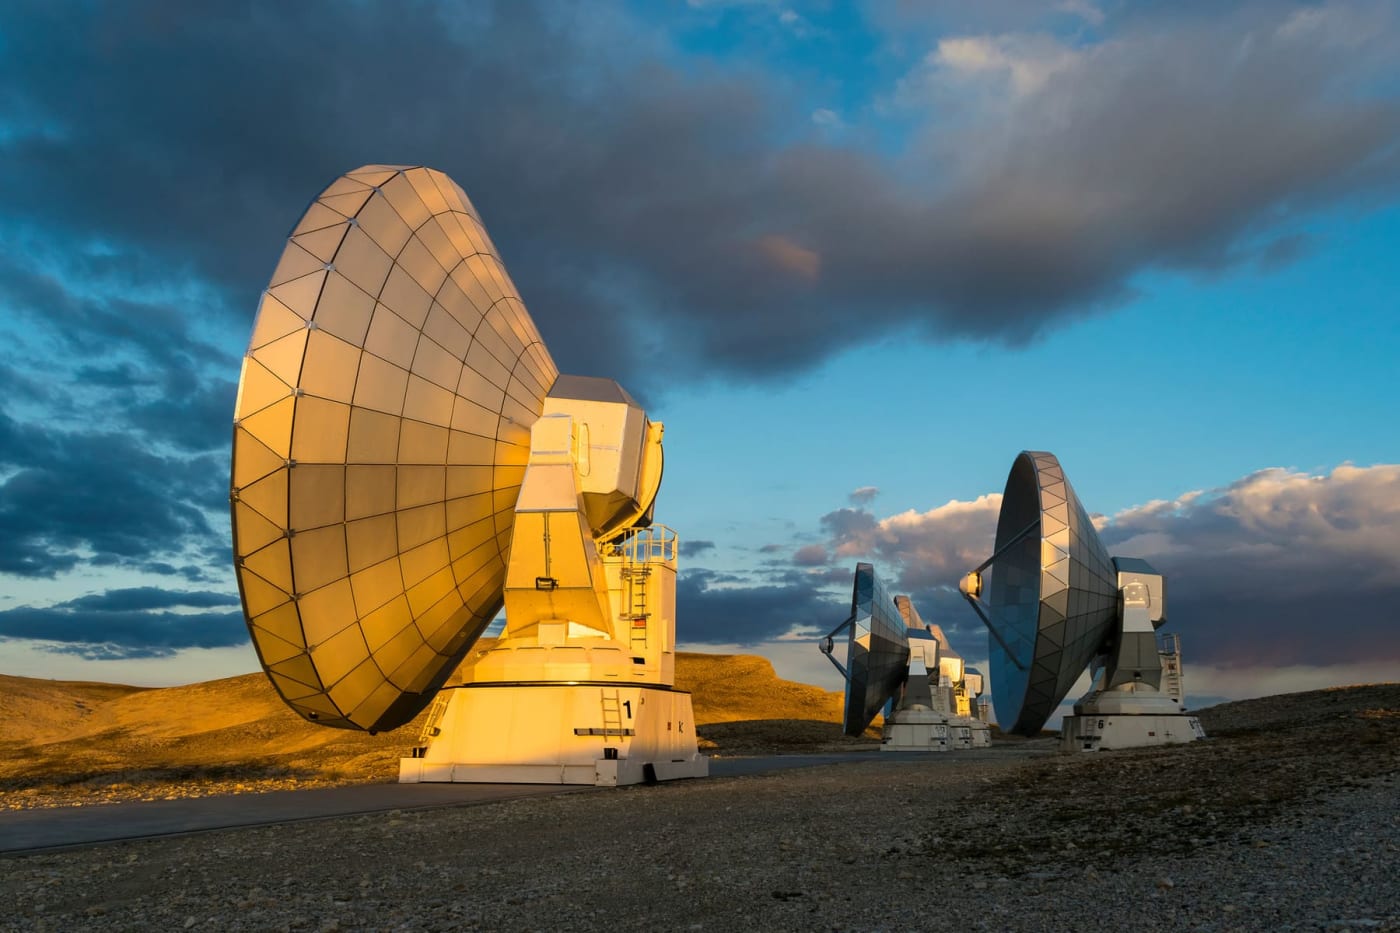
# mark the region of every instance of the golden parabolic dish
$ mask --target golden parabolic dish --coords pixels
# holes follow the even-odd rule
[[[321,724],[371,730],[395,729],[419,713],[498,612],[517,496],[528,455],[530,430],[558,371],[468,198],[446,175],[428,168],[372,165],[350,172],[324,190],[295,227],[263,297],[241,374],[234,424],[231,494],[234,551],[245,616],[261,662],[282,698],[298,713]]]

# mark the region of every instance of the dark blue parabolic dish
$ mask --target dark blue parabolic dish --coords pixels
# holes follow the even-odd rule
[[[1118,598],[1117,576],[1110,558],[1054,454],[1026,451],[1016,458],[1006,484],[996,533],[995,558],[988,571],[988,597],[991,623],[1008,646],[989,638],[993,701],[998,724],[1009,733],[1032,736],[1040,731],[1104,642],[1116,617]]]
[[[843,728],[845,735],[858,736],[867,728],[877,714],[900,688],[906,676],[910,653],[904,621],[893,600],[869,563],[859,563],[855,572],[846,669],[847,675]]]

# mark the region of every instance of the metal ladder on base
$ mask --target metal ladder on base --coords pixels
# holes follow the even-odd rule
[[[629,642],[631,647],[647,648],[648,638],[648,624],[649,618],[647,592],[647,582],[651,572],[650,568],[643,563],[630,562],[623,570],[623,577],[627,581],[628,593],[628,611],[621,617],[629,623]]]
[[[441,690],[436,694],[425,719],[413,757],[422,757],[432,739],[441,733],[441,724],[451,699],[451,690]]]
[[[603,727],[603,734],[607,737],[620,737],[624,736],[620,690],[604,688],[600,689]]]
[[[1162,691],[1178,704],[1182,704],[1184,695],[1184,686],[1181,666],[1180,643],[1179,635],[1168,634],[1160,636],[1159,645],[1159,655],[1161,659],[1163,674]]]

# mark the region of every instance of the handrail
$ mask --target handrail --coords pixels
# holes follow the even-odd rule
[[[602,547],[604,556],[621,556],[630,561],[640,563],[675,562],[678,556],[679,542],[677,533],[669,527],[664,525],[655,524],[643,529],[637,529],[620,539],[605,543]]]

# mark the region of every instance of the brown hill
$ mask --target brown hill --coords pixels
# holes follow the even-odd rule
[[[397,779],[397,762],[419,738],[422,717],[394,732],[377,735],[326,728],[305,722],[284,706],[262,673],[155,690],[106,684],[40,680],[0,675],[0,793],[7,808],[64,804],[80,800],[147,799]],[[839,735],[841,694],[777,678],[769,660],[748,656],[681,653],[677,661],[677,686],[692,691],[701,743],[711,753],[762,749],[800,751],[850,744]]]
[[[779,679],[770,660],[758,656],[680,653],[677,662],[677,686],[692,693],[696,720],[701,724],[761,719],[804,719],[835,723],[841,720],[842,694],[806,684]]]

